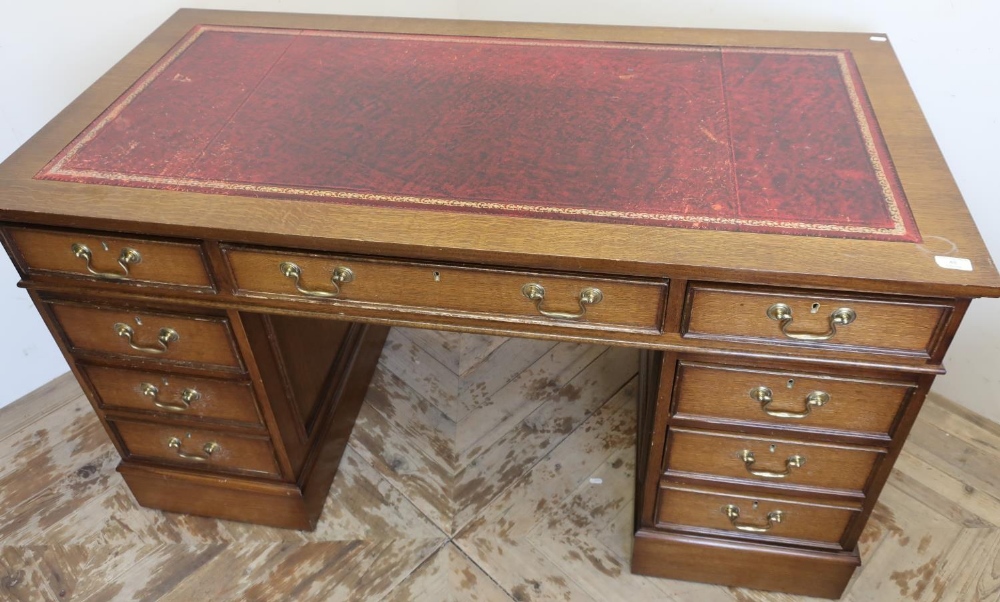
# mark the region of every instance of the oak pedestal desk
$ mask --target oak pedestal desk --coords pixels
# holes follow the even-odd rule
[[[296,529],[315,527],[390,325],[601,343],[641,348],[633,572],[828,597],[840,596],[860,561],[856,543],[972,297],[1000,295],[1000,280],[885,37],[867,35],[508,24],[182,10],[178,12],[0,166],[2,242],[122,458],[118,469],[142,506]]]

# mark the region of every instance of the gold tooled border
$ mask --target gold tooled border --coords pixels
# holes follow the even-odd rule
[[[450,208],[475,209],[543,215],[547,214],[574,215],[632,221],[710,224],[901,237],[909,231],[899,207],[899,201],[883,165],[867,114],[857,91],[858,84],[847,60],[847,52],[840,50],[725,47],[725,51],[767,54],[788,54],[836,57],[865,146],[893,224],[892,228],[835,224],[822,224],[790,221],[579,208],[357,192],[319,188],[306,188],[112,172],[68,169],[64,166],[90,142],[204,33],[211,31],[372,39],[420,40],[430,42],[595,48],[634,48],[659,51],[719,52],[721,47],[619,43],[501,38],[486,38],[290,29],[227,26],[199,25],[142,77],[47,166],[36,177],[56,176],[144,185],[148,187],[165,186],[231,192],[395,203]]]

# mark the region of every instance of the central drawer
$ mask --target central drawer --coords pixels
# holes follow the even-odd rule
[[[876,462],[884,456],[886,450],[879,448],[813,443],[793,439],[753,437],[742,435],[671,427],[668,434],[665,472],[669,473],[684,473],[709,479],[716,477],[753,483],[843,491],[858,495],[864,491]]]
[[[661,333],[667,287],[665,280],[649,281],[528,272],[332,256],[224,246],[223,251],[232,272],[237,294],[241,295],[334,304],[340,308],[357,306],[451,316],[459,315],[511,322],[530,322],[582,328],[593,327],[609,330]]]

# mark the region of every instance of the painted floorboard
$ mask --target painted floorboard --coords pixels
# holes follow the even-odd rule
[[[394,328],[316,531],[307,533],[139,509],[116,471],[117,455],[73,378],[64,375],[0,412],[0,601],[164,600],[174,602],[238,600],[291,600],[463,602],[542,601],[799,601],[793,596],[633,576],[630,570],[638,354],[626,349]],[[864,563],[844,598],[853,602],[1000,600],[1000,427],[945,400],[933,398],[927,402],[860,543]]]

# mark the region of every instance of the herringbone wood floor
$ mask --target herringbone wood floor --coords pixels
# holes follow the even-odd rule
[[[790,596],[632,576],[629,571],[637,359],[634,351],[572,344],[397,329],[392,332],[317,531],[303,533],[138,509],[114,468],[118,458],[73,379],[63,376],[0,413],[0,600],[336,600],[637,601],[654,600],[713,601],[792,600]],[[848,591],[848,600],[999,600],[1000,589],[1000,428],[941,399],[926,406],[862,539],[864,566]]]

